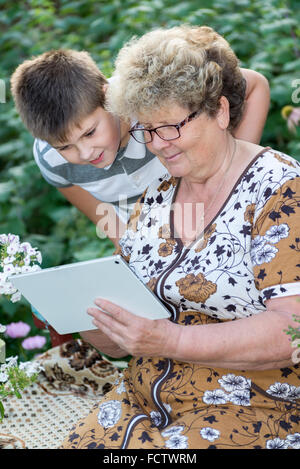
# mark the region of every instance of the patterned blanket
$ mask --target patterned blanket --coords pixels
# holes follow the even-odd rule
[[[5,417],[0,425],[0,449],[53,449],[58,448],[72,426],[81,418],[87,415],[92,407],[98,399],[111,389],[112,385],[122,374],[122,368],[126,367],[127,363],[123,361],[112,361],[103,356],[88,344],[80,339],[75,339],[53,348],[37,358],[44,368],[36,383],[22,391],[22,400],[12,396],[3,401],[5,409]]]

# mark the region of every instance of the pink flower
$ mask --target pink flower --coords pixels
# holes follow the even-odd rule
[[[30,326],[26,323],[20,321],[18,322],[13,322],[7,325],[6,328],[6,335],[10,337],[11,338],[17,338],[24,337],[28,334],[30,330]]]
[[[300,108],[296,108],[292,106],[288,105],[282,109],[282,115],[285,120],[287,120],[287,126],[289,130],[293,133],[296,133],[296,126],[300,125]]]
[[[30,350],[42,348],[45,344],[46,343],[46,339],[44,336],[36,335],[37,336],[29,337],[27,338],[22,341],[22,345],[25,350]]]

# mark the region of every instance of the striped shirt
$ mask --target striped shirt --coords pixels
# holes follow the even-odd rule
[[[119,150],[114,161],[111,165],[104,168],[96,168],[91,165],[80,165],[67,162],[58,152],[46,142],[38,139],[34,141],[33,151],[35,160],[45,180],[50,184],[58,188],[66,188],[76,185],[81,187],[87,191],[98,200],[105,202],[112,203],[122,221],[127,222],[129,216],[137,199],[154,179],[161,177],[167,173],[166,168],[160,163],[159,159],[148,150],[145,145],[140,144],[131,137],[126,147]]]

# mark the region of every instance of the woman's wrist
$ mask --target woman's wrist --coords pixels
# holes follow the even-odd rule
[[[185,353],[186,353],[184,344],[185,344],[186,327],[169,321],[169,326],[165,334],[164,349],[162,355],[169,358],[180,361],[186,361],[184,358]]]

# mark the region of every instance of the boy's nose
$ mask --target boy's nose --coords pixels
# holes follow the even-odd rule
[[[88,161],[92,159],[93,157],[93,148],[83,144],[79,145],[78,144],[78,148],[80,159],[84,161]]]

